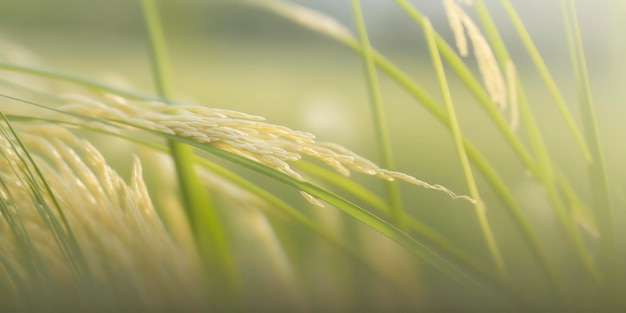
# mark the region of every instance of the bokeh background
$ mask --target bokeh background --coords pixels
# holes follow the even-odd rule
[[[319,140],[337,142],[375,161],[379,160],[374,140],[362,61],[356,54],[339,44],[265,11],[233,1],[172,0],[159,2],[169,47],[176,100],[265,116],[269,122],[315,133]],[[139,1],[119,0],[3,0],[0,5],[0,38],[21,44],[42,66],[80,74],[118,86],[153,93],[146,33]],[[626,181],[626,150],[624,146],[626,102],[626,43],[626,3],[620,0],[577,1],[592,87],[610,179],[615,182]],[[449,132],[394,82],[381,75],[383,98],[398,169],[427,181],[441,184],[465,194],[463,177]],[[504,178],[537,226],[555,247],[559,244],[559,235],[552,230],[556,222],[538,184],[531,179],[478,105],[457,79],[449,75],[462,129],[485,154]],[[496,1],[486,1],[522,76],[532,106],[553,157],[570,178],[583,198],[589,199],[583,159],[506,16]],[[366,21],[373,45],[397,64],[436,98],[441,99],[421,30],[390,0],[364,0],[363,4]],[[512,0],[579,122],[577,98],[561,13],[560,0]],[[402,184],[403,199],[409,213],[442,231],[447,237],[479,255],[487,255],[472,209],[461,201],[452,201],[444,195]],[[314,295],[336,309],[354,308],[357,302],[344,299],[364,295],[350,292],[354,279],[345,279],[346,269],[355,267],[351,262],[314,240],[311,234],[303,233],[285,245],[311,260],[303,271]],[[361,227],[328,208],[312,212],[323,223],[345,236],[356,236],[366,253],[376,260],[382,271],[411,290],[428,290],[424,286],[410,281],[416,271],[405,252],[381,236]],[[264,256],[246,229],[233,229],[232,234],[239,246],[236,251],[245,275],[249,276],[253,296],[272,299],[267,293],[288,292],[289,287],[273,280],[270,257]],[[488,189],[483,189],[493,228],[505,254],[517,255],[514,248],[521,240],[518,233],[506,231],[513,225]],[[349,1],[327,0],[292,1],[323,12],[354,29]],[[453,39],[440,1],[411,1],[430,18],[435,28],[453,45]],[[124,172],[129,168],[129,154],[121,149],[110,149],[104,144],[105,155]],[[356,180],[383,195],[381,182],[356,175]],[[371,297],[380,297],[381,306],[394,297],[382,288],[372,287]],[[626,198],[625,184],[614,184],[616,197]],[[364,285],[376,286],[376,279],[365,274]],[[510,262],[527,262],[530,256],[519,251],[519,259]],[[267,186],[282,195],[282,186]],[[263,179],[241,170],[252,179]],[[475,69],[471,56],[467,62]]]

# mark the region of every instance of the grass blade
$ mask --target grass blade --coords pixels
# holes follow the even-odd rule
[[[31,67],[13,64],[4,62],[0,62],[0,69],[3,70],[21,73],[49,79],[57,81],[62,81],[78,85],[90,89],[104,90],[122,96],[133,99],[154,100],[158,100],[159,98],[111,86],[80,75],[58,71]]]
[[[440,87],[444,103],[449,117],[452,134],[458,156],[460,160],[471,197],[477,200],[475,207],[483,235],[494,262],[502,279],[507,281],[509,276],[503,259],[486,216],[486,209],[478,191],[478,188],[473,175],[462,139],[460,126],[459,126],[446,77],[440,55],[435,41],[432,26],[427,19],[424,23],[424,31],[426,40],[431,56],[432,63],[435,69]]]
[[[49,226],[59,247],[64,255],[77,280],[84,283],[92,279],[84,256],[76,238],[60,205],[51,187],[47,182],[42,172],[4,113],[0,111],[0,114],[8,129],[8,133],[4,128],[0,128],[2,135],[9,139],[12,136],[16,144],[9,140],[10,145],[22,163],[20,169],[24,175],[24,185],[29,187],[33,202],[37,208],[41,217],[45,224]],[[47,203],[46,195],[54,207],[59,217],[59,221]]]
[[[563,15],[570,49],[570,56],[572,60],[582,114],[585,136],[591,150],[592,159],[588,165],[588,172],[591,179],[590,183],[593,194],[593,201],[601,239],[602,257],[602,264],[605,269],[609,284],[608,289],[612,294],[615,288],[619,288],[616,284],[619,279],[617,263],[617,248],[612,208],[609,194],[605,163],[602,153],[597,119],[594,107],[582,40],[580,32],[575,2],[562,0]]]
[[[555,178],[556,174],[541,134],[530,108],[527,103],[525,93],[518,76],[516,74],[513,82],[516,86],[519,110],[533,150],[537,160],[537,174],[545,189],[562,226],[567,235],[574,244],[577,254],[589,273],[598,280],[597,270],[589,258],[589,253],[582,243],[582,239],[572,222],[573,216],[568,215],[562,202],[558,191],[555,186],[564,189],[565,196],[572,202],[580,203],[570,191],[569,183],[563,177]],[[512,60],[495,24],[482,0],[477,0],[474,5],[479,19],[493,48],[501,68]],[[558,274],[545,255],[543,268],[548,277],[555,294],[565,297],[563,287],[559,282]]]
[[[215,261],[220,270],[212,271],[212,280],[224,281],[228,284],[230,290],[236,293],[241,288],[235,264],[232,258],[229,245],[215,209],[211,202],[194,169],[194,161],[192,148],[176,141],[168,141],[176,168],[179,184],[186,213],[193,231],[196,243],[203,258],[211,264]],[[154,0],[141,0],[142,7],[150,37],[154,81],[159,95],[163,99],[169,99],[171,95],[171,87],[169,71],[169,63],[163,30]]]
[[[44,285],[48,282],[50,274],[45,266],[40,254],[34,246],[29,234],[25,228],[21,218],[18,213],[15,200],[4,178],[0,177],[0,194],[4,195],[0,204],[0,214],[7,223],[15,240],[18,244],[20,255],[26,261],[22,263],[29,273],[34,276],[34,285]],[[9,160],[4,151],[0,151],[0,155],[7,161]],[[12,275],[14,281],[20,279],[19,276]]]
[[[376,70],[376,66],[373,59],[373,50],[370,44],[360,4],[360,0],[352,0],[353,13],[360,40],[360,44],[365,67],[368,86],[370,97],[370,110],[373,120],[377,144],[382,156],[382,166],[390,170],[395,169],[390,141],[383,108],[380,87]],[[392,220],[397,224],[400,229],[406,229],[405,214],[401,201],[401,198],[397,183],[389,181],[386,181],[385,186],[388,200],[390,204]]]
[[[509,18],[513,24],[525,47],[536,67],[541,77],[546,85],[570,131],[584,156],[588,162],[592,162],[592,156],[588,146],[584,139],[575,122],[552,76],[548,70],[542,58],[524,26],[516,11],[508,0],[501,0],[502,5]]]

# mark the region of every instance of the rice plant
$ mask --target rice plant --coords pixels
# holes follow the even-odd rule
[[[367,8],[360,0],[348,0],[354,25],[346,25],[329,14],[291,2],[276,0],[245,0],[208,4],[210,10],[237,10],[310,31],[317,39],[347,49],[360,68],[362,102],[358,104],[370,132],[357,135],[367,145],[366,153],[258,115],[272,99],[255,98],[254,114],[202,99],[190,102],[179,96],[179,87],[205,80],[190,77],[177,84],[176,37],[168,35],[166,8],[178,8],[167,1],[142,0],[135,3],[132,20],[141,21],[152,92],[45,65],[28,49],[3,39],[0,66],[0,155],[0,309],[4,311],[261,312],[339,311],[426,312],[621,312],[626,309],[621,223],[626,202],[622,162],[613,161],[620,155],[619,135],[602,130],[601,105],[596,105],[575,1],[560,0],[564,42],[568,48],[573,81],[551,71],[518,12],[508,0],[501,0],[497,8],[523,51],[511,51],[511,38],[503,38],[504,25],[494,22],[494,2],[442,0],[439,7],[450,28],[442,29],[409,0],[388,0],[409,22],[419,41],[422,77],[410,74],[415,70],[392,60],[393,53],[375,45]],[[425,145],[398,145],[418,135],[448,146],[447,150]],[[409,130],[396,125],[398,117],[432,124]],[[404,95],[400,115],[388,100],[391,93]],[[436,167],[428,173],[414,153],[429,157]],[[248,92],[242,84],[230,94]],[[426,117],[409,115],[417,107]],[[199,5],[181,1],[180,6]]]

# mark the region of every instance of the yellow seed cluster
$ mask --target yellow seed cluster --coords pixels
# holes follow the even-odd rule
[[[131,178],[128,184],[109,166],[98,150],[87,141],[78,138],[64,128],[53,126],[33,126],[19,129],[20,138],[24,143],[60,205],[85,259],[90,275],[94,277],[97,288],[103,288],[102,297],[127,289],[134,297],[129,301],[145,308],[177,307],[190,309],[200,307],[202,285],[198,278],[201,271],[197,265],[184,258],[162,224],[154,209],[142,177],[142,169],[139,162],[135,157]],[[16,233],[22,225],[36,252],[45,262],[40,264],[45,272],[49,272],[60,291],[65,287],[70,288],[76,283],[67,258],[57,242],[49,220],[41,211],[33,194],[33,179],[28,179],[27,170],[35,168],[19,156],[25,153],[11,147],[16,145],[15,138],[0,135],[0,147],[4,154],[0,161],[0,174],[3,183],[0,194],[10,213],[0,217],[0,254],[8,257],[4,259],[18,274],[20,280],[36,288],[34,274],[25,262],[28,258],[19,239],[25,237]],[[54,207],[51,196],[41,189],[40,193],[58,221],[61,217]],[[9,218],[17,222],[8,223]]]
[[[179,136],[216,147],[258,162],[303,181],[302,176],[291,168],[290,163],[298,160],[305,156],[311,157],[324,163],[345,175],[349,175],[351,170],[391,181],[400,180],[416,185],[445,192],[455,198],[463,198],[473,201],[465,196],[458,196],[442,186],[429,184],[406,174],[382,169],[372,162],[339,145],[325,142],[317,142],[312,134],[293,130],[285,127],[264,122],[262,117],[249,115],[244,113],[192,105],[169,105],[164,103],[131,101],[115,96],[109,96],[101,102],[82,96],[67,97],[68,104],[60,109],[81,115],[148,129]]]
[[[507,90],[505,81],[501,70],[491,48],[479,28],[463,9],[453,0],[443,0],[443,4],[449,21],[450,26],[453,32],[459,53],[463,56],[468,56],[468,45],[465,32],[472,44],[474,54],[486,89],[492,100],[503,110],[507,104]]]

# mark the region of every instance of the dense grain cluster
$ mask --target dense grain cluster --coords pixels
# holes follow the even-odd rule
[[[7,273],[4,282],[10,281],[24,295],[39,293],[53,297],[50,302],[60,304],[63,297],[69,297],[72,306],[94,305],[94,301],[115,309],[119,305],[129,305],[145,308],[197,308],[200,304],[201,284],[198,279],[200,271],[194,263],[184,259],[157,216],[144,183],[140,163],[135,159],[129,185],[107,163],[102,155],[89,142],[78,138],[64,128],[53,126],[32,126],[18,129],[19,136],[32,157],[32,163],[13,135],[6,130],[0,138],[0,202],[0,274]],[[79,247],[72,247],[73,237]],[[83,286],[84,281],[92,282]]]
[[[307,155],[330,166],[340,173],[347,176],[352,171],[374,176],[389,181],[400,180],[426,188],[442,191],[455,198],[463,198],[474,202],[466,196],[457,196],[442,185],[432,185],[403,173],[382,169],[372,162],[337,144],[316,141],[312,134],[294,130],[284,127],[263,122],[264,118],[238,112],[192,105],[169,105],[164,103],[132,101],[109,95],[106,101],[99,101],[81,96],[67,97],[68,104],[62,107],[64,111],[119,124],[144,128],[182,137],[219,148],[261,163],[303,181],[302,176],[291,168],[289,164]]]
[[[459,52],[463,56],[468,56],[468,47],[467,38],[470,39],[480,72],[483,78],[483,82],[488,93],[493,101],[502,108],[505,108],[507,104],[507,91],[504,77],[490,46],[478,27],[467,13],[453,0],[444,0],[443,3]],[[465,3],[471,4],[470,1]],[[464,33],[467,32],[467,37]]]

